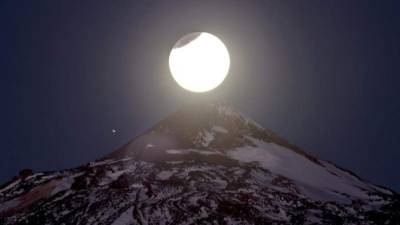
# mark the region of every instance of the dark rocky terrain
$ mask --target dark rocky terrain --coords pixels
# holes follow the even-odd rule
[[[39,225],[54,224],[112,224],[117,225],[140,224],[377,224],[400,224],[400,198],[398,194],[386,188],[374,185],[360,178],[351,172],[309,155],[272,132],[261,127],[256,123],[221,103],[211,105],[190,107],[175,113],[159,123],[121,148],[100,159],[80,167],[61,171],[33,173],[29,170],[22,170],[19,176],[0,187],[0,224],[35,224]]]

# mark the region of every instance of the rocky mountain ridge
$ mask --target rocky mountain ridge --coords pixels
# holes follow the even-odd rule
[[[400,198],[398,194],[388,189],[367,182],[349,171],[342,169],[331,163],[315,158],[271,131],[265,129],[255,122],[224,104],[211,104],[207,105],[188,107],[171,115],[125,145],[100,159],[80,167],[62,171],[31,173],[27,172],[0,188],[0,224],[112,224],[116,225],[141,224],[400,224]]]

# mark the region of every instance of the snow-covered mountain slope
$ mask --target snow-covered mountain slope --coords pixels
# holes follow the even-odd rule
[[[140,136],[135,138],[126,145],[99,160],[77,168],[57,172],[25,173],[0,188],[0,224],[182,224],[400,224],[400,199],[398,194],[388,189],[374,185],[345,170],[325,161],[316,159],[272,132],[265,129],[253,121],[222,104],[188,107],[168,117]]]

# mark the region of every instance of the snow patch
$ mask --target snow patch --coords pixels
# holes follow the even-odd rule
[[[156,146],[150,143],[149,142],[146,146],[146,148],[151,148]]]
[[[53,195],[57,194],[57,193],[65,190],[70,189],[71,186],[74,180],[73,177],[68,177],[64,178],[58,182],[57,186],[52,190],[51,195]]]
[[[217,108],[216,106],[218,113],[218,114],[222,115],[233,116],[240,116],[240,114],[236,112],[230,107],[228,107],[224,105],[217,105]]]
[[[211,129],[216,132],[224,133],[228,133],[228,129],[227,131],[224,127],[218,126],[213,126]]]
[[[101,161],[90,162],[89,165],[91,167],[104,165],[109,164],[114,164],[114,163],[127,161],[132,159],[131,157],[127,157],[125,158],[124,158],[116,160],[108,159]]]
[[[8,190],[9,190],[14,187],[21,182],[21,179],[19,179],[15,181],[5,187],[4,188],[0,190],[0,193],[2,193]]]
[[[201,154],[206,155],[222,155],[222,153],[218,151],[201,150],[195,149],[189,149],[188,152],[192,152]]]
[[[201,150],[195,149],[183,149],[179,150],[175,149],[169,149],[165,151],[167,152],[165,153],[172,154],[183,154],[196,153],[206,155],[222,155],[222,153],[218,151]]]
[[[108,175],[106,176],[112,179],[110,180],[115,180],[120,176],[130,170],[128,169],[124,170],[122,170],[114,172],[109,172],[105,173]]]
[[[185,154],[184,151],[184,150],[169,149],[165,151],[167,152],[165,153],[172,154]]]
[[[170,177],[175,173],[171,171],[163,171],[158,174],[157,175],[157,179],[160,180],[166,180],[170,178]]]
[[[214,134],[208,131],[204,130],[203,131],[202,133],[201,131],[200,137],[200,141],[201,145],[205,147],[209,146],[210,143],[215,139]]]
[[[249,146],[238,148],[232,151],[227,152],[228,157],[245,162],[257,162],[264,168],[288,178],[298,183],[299,187],[303,187],[303,193],[317,200],[326,201],[332,200],[332,197],[337,200],[338,198],[347,199],[339,193],[344,193],[353,197],[367,199],[368,195],[358,187],[361,187],[367,190],[371,188],[363,184],[352,179],[343,179],[331,173],[325,168],[315,163],[303,156],[289,149],[274,143],[266,143],[260,140],[248,137],[257,147]],[[307,187],[312,187],[312,189],[307,190]]]

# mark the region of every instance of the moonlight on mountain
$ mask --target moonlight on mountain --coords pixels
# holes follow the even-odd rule
[[[400,1],[265,1],[201,0],[69,1],[65,0],[21,1],[3,0],[0,4],[0,84],[1,100],[0,121],[3,129],[0,135],[0,225],[369,225],[400,225],[400,220],[400,112],[399,77],[400,29]]]

